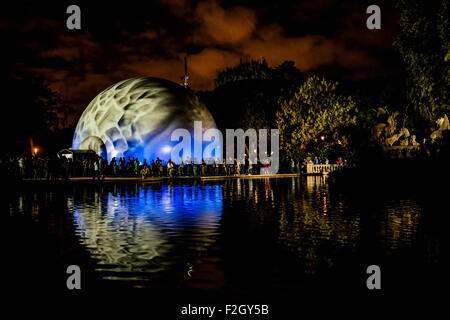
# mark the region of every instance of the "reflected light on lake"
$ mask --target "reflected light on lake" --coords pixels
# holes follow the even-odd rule
[[[136,190],[124,187],[118,191],[94,192],[91,201],[82,202],[70,197],[67,201],[69,209],[73,214],[76,231],[80,241],[97,261],[98,265],[97,271],[104,272],[103,278],[127,280],[134,279],[145,280],[149,273],[163,271],[180,262],[180,254],[175,255],[173,251],[188,250],[182,259],[186,259],[186,265],[190,264],[189,259],[193,259],[215,239],[222,211],[222,191],[220,185],[198,186],[176,186],[165,185],[155,188],[148,186],[139,186]]]
[[[323,177],[308,176],[300,178],[268,179],[231,179],[201,182],[141,184],[91,184],[70,186],[65,189],[17,192],[3,203],[5,223],[21,231],[24,225],[43,232],[43,238],[50,236],[58,241],[59,258],[70,264],[79,263],[92,270],[101,283],[114,283],[134,287],[189,287],[214,289],[226,287],[251,287],[256,283],[269,286],[290,287],[299,276],[315,277],[336,268],[354,257],[359,261],[364,254],[376,252],[383,257],[392,256],[401,251],[412,252],[429,249],[430,254],[421,254],[431,261],[439,261],[439,239],[428,237],[427,243],[421,243],[423,208],[415,199],[382,199],[367,197],[362,201],[352,196],[332,189]],[[78,253],[75,259],[72,252]]]

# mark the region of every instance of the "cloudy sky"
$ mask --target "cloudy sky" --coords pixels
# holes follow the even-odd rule
[[[213,89],[216,72],[226,67],[234,66],[242,59],[260,59],[264,57],[271,66],[275,66],[286,60],[293,60],[298,68],[306,72],[336,73],[342,76],[355,78],[379,76],[395,72],[399,66],[398,58],[391,45],[396,33],[398,16],[393,1],[338,0],[256,1],[209,1],[171,0],[137,1],[131,0],[119,2],[103,1],[59,1],[55,3],[43,1],[17,1],[2,5],[0,16],[3,62],[13,67],[34,71],[44,76],[51,88],[60,93],[64,100],[72,105],[80,112],[96,94],[115,82],[135,76],[154,76],[180,82],[184,72],[183,59],[186,54],[189,60],[190,85],[193,90]],[[382,29],[373,31],[366,28],[366,7],[371,4],[380,5],[382,12]],[[81,9],[81,30],[67,30],[66,25],[66,7],[71,4],[78,4]]]

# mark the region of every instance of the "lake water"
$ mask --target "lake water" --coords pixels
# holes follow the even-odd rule
[[[335,190],[321,177],[270,179],[232,179],[220,181],[175,182],[147,184],[81,184],[10,191],[2,200],[2,217],[3,241],[6,245],[6,265],[12,278],[10,286],[32,285],[35,290],[44,285],[64,292],[66,279],[65,268],[69,265],[79,265],[83,274],[82,284],[84,290],[108,289],[182,289],[206,300],[211,292],[222,297],[287,298],[312,295],[322,292],[346,292],[366,294],[366,267],[372,264],[380,265],[383,275],[383,291],[393,293],[436,289],[442,274],[442,249],[443,229],[438,216],[445,206],[445,199],[416,195],[366,194],[360,189],[356,195],[344,194]],[[43,277],[27,278],[30,268]]]

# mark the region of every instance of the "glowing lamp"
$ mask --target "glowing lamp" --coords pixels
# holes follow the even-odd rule
[[[162,152],[166,154],[167,154],[171,152],[171,147],[169,146],[165,146],[162,148]]]

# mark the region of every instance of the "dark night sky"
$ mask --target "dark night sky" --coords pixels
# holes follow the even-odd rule
[[[275,66],[285,60],[293,60],[298,68],[306,72],[318,71],[336,73],[343,77],[357,78],[379,76],[397,72],[400,64],[392,43],[397,27],[398,14],[393,1],[338,1],[334,0],[260,1],[184,1],[178,0],[134,1],[130,0],[117,3],[109,1],[72,1],[51,2],[39,1],[14,1],[8,4],[3,3],[0,15],[0,30],[3,44],[2,51],[6,65],[34,71],[44,76],[51,88],[60,93],[63,99],[80,112],[97,93],[117,81],[134,76],[156,76],[179,82],[183,72],[183,57],[189,53],[190,85],[193,90],[213,89],[216,71],[237,64],[241,58],[266,59],[270,66]],[[380,5],[382,12],[382,29],[374,31],[366,29],[366,7],[371,4]],[[82,30],[67,30],[66,25],[66,7],[71,4],[78,4],[81,8]]]

